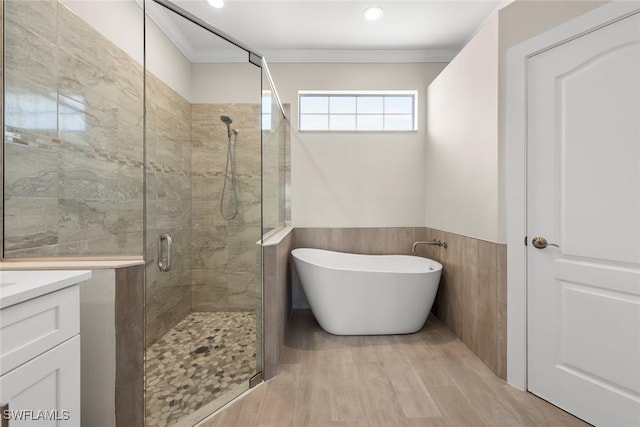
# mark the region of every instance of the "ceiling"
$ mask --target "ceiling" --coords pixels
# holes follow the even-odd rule
[[[171,0],[178,6],[246,45],[272,62],[283,61],[306,62],[408,62],[448,61],[457,53],[491,14],[502,4],[503,0],[373,0],[369,1],[331,0],[226,0],[223,8],[215,9],[204,0]],[[191,62],[217,62],[238,59],[246,60],[246,53],[237,51],[227,43],[217,41],[210,35],[160,6],[148,1],[147,12]],[[378,21],[371,22],[363,20],[362,11],[371,4],[384,8],[384,16]]]

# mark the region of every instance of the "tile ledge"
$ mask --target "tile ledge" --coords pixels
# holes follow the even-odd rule
[[[139,258],[99,260],[13,260],[8,261],[6,260],[0,261],[0,271],[15,270],[88,270],[111,269],[116,269],[140,265],[144,265],[144,261],[141,257]]]
[[[263,242],[263,246],[273,246],[277,245],[283,241],[291,232],[293,232],[294,227],[282,227],[272,231],[266,235]]]

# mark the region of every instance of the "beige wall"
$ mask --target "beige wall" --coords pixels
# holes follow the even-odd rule
[[[424,183],[425,97],[426,86],[444,67],[445,63],[350,64],[341,63],[273,63],[270,68],[283,104],[291,102],[292,225],[308,227],[365,227],[388,226],[418,226],[424,223]],[[323,90],[333,90],[419,90],[419,131],[395,133],[326,133],[298,132],[297,90]]]
[[[191,81],[191,64],[151,19],[147,18],[146,23],[146,69],[155,75],[167,85],[185,99],[191,101],[192,88]]]
[[[192,89],[191,103],[215,104],[236,103],[259,104],[261,100],[261,69],[248,62],[241,63],[213,63],[209,64],[199,63],[192,64],[190,74]]]
[[[508,49],[515,45],[606,3],[601,1],[535,1],[522,0],[514,2],[500,10],[497,15],[487,21],[483,27],[429,87],[428,132],[428,140],[425,156],[425,226],[485,240],[502,243],[506,242],[506,124],[507,74],[506,61]]]
[[[498,170],[497,158],[498,48],[498,20],[496,15],[487,22],[476,35],[429,86],[427,92],[427,138],[425,158],[425,225],[432,228],[490,241],[497,241]]]
[[[507,143],[506,134],[507,112],[506,108],[507,96],[507,70],[506,61],[508,49],[524,41],[600,6],[607,3],[607,1],[586,0],[558,1],[524,1],[520,0],[513,3],[499,11],[499,47],[498,132],[499,195],[498,206],[498,242],[506,242],[506,157]]]

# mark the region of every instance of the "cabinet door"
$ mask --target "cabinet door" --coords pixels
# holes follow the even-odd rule
[[[78,335],[46,352],[34,359],[0,377],[0,401],[9,404],[10,418],[9,425],[13,427],[34,426],[42,427],[47,426],[58,426],[71,427],[80,426],[80,336]]]

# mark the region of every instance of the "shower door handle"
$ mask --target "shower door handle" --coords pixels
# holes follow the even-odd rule
[[[160,237],[159,241],[158,252],[158,267],[161,272],[167,272],[171,270],[172,266],[172,240],[171,236],[167,233],[163,233]],[[164,260],[164,254],[163,247],[165,240],[167,249],[166,254],[166,263]]]

